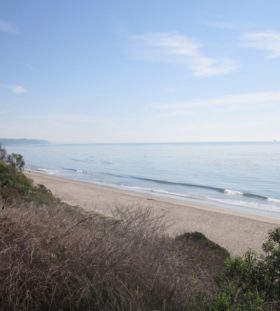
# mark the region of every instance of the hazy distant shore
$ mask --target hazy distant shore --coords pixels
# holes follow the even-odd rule
[[[207,207],[192,203],[185,202],[169,198],[149,195],[130,191],[120,190],[114,188],[96,185],[84,182],[71,180],[59,177],[29,171],[24,173],[36,183],[43,184],[52,191],[54,195],[66,202],[73,205],[77,205],[89,211],[96,211],[108,216],[115,205],[123,205],[127,206],[136,205],[140,206],[151,207],[155,213],[165,216],[166,220],[171,223],[168,229],[169,233],[173,235],[179,234],[185,232],[199,231],[205,234],[209,238],[229,250],[232,255],[240,255],[250,248],[260,252],[262,243],[266,240],[268,231],[280,225],[280,220],[273,219],[259,216],[245,215],[223,209],[217,209],[213,207]]]

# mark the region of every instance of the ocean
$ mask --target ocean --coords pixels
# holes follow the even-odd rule
[[[237,211],[243,213],[280,218],[280,143],[189,143],[143,144],[33,144],[5,146],[8,152],[22,153],[26,163],[26,169],[37,171],[52,175],[129,190],[174,198]]]

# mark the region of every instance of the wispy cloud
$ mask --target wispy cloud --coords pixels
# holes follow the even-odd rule
[[[0,32],[4,32],[8,33],[17,34],[19,32],[19,28],[14,24],[7,21],[3,20],[0,19]]]
[[[245,33],[241,38],[243,45],[252,48],[266,52],[266,56],[269,58],[275,58],[280,57],[280,32],[251,32],[249,33]]]
[[[15,94],[22,94],[27,92],[27,90],[24,86],[15,84],[0,84],[0,88],[8,89],[10,91]]]
[[[163,116],[172,116],[187,115],[199,111],[200,108],[208,108],[206,107],[215,108],[215,107],[222,108],[230,108],[228,109],[237,108],[244,108],[250,106],[254,107],[257,105],[276,104],[280,104],[280,91],[270,91],[268,92],[240,93],[241,94],[231,94],[218,97],[208,98],[202,98],[186,101],[173,102],[159,105],[156,107],[162,111],[163,111]]]
[[[171,62],[183,65],[183,66],[191,71],[196,77],[203,77],[228,74],[236,70],[238,66],[237,62],[229,58],[216,58],[208,56],[202,52],[202,45],[195,39],[176,33],[143,33],[145,34],[134,35],[129,38],[134,48],[132,52],[134,58],[165,62]]]

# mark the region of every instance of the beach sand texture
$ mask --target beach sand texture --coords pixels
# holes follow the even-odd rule
[[[241,255],[250,248],[261,254],[261,245],[266,239],[269,231],[280,225],[280,220],[264,217],[240,214],[223,209],[201,205],[195,203],[164,197],[156,196],[117,189],[105,186],[101,186],[85,182],[70,180],[54,176],[33,172],[24,172],[28,177],[34,180],[35,184],[44,184],[57,197],[68,204],[77,205],[88,211],[95,211],[109,216],[114,206],[129,206],[150,207],[156,215],[163,215],[170,225],[167,230],[170,235],[177,235],[186,232],[200,231],[210,239],[228,250],[233,255]]]

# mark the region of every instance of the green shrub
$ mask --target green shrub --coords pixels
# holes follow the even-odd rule
[[[42,185],[34,186],[30,180],[18,169],[14,166],[0,161],[0,198],[4,199],[4,201],[9,202],[19,201],[20,200],[29,202],[33,201],[33,202],[45,204],[57,203],[60,201],[55,198],[47,188]]]
[[[31,187],[31,182],[27,179],[25,175],[18,171],[17,170],[14,166],[8,165],[3,162],[0,162],[0,192],[1,196],[5,199],[11,198],[18,199],[26,195]]]
[[[254,252],[248,251],[242,258],[240,257],[229,259],[225,262],[225,271],[223,275],[223,282],[221,285],[221,291],[217,296],[213,303],[213,310],[279,310],[280,308],[280,227],[269,233],[268,241],[263,244],[263,248],[265,255],[258,259]]]
[[[249,290],[241,294],[238,291],[242,291],[233,286],[228,286],[224,291],[220,293],[214,301],[211,306],[208,310],[215,311],[245,311],[243,310],[250,311],[264,311],[269,310],[266,303],[265,303],[264,299],[258,292]]]
[[[6,150],[0,145],[0,161],[10,165],[18,170],[22,171],[24,169],[25,163],[25,162],[22,155],[16,153],[8,154]]]
[[[7,154],[6,150],[0,145],[0,161],[5,161],[6,160]]]

